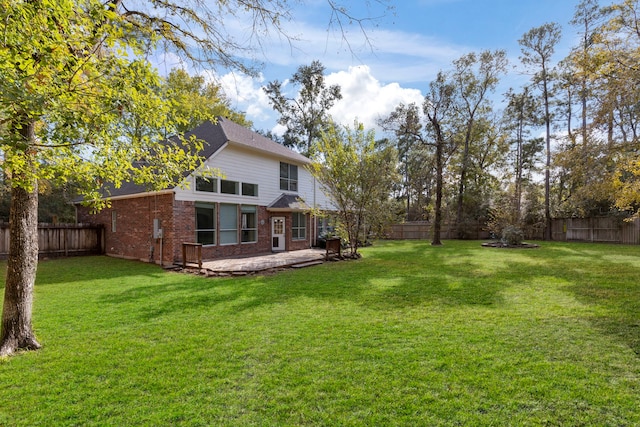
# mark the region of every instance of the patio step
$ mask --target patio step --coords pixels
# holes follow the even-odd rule
[[[308,267],[321,264],[324,262],[320,260],[313,260],[315,261],[311,261],[297,264],[291,265],[292,268],[301,268]]]

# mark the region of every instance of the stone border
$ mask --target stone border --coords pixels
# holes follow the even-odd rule
[[[516,245],[512,245],[498,241],[494,242],[488,242],[482,243],[482,247],[502,248],[511,249],[530,249],[539,248],[540,246],[536,244],[532,244],[523,242],[523,243]]]

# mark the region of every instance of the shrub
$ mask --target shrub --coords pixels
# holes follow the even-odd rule
[[[520,228],[513,225],[507,225],[502,232],[502,241],[509,245],[519,245],[523,243],[524,237],[524,232]]]

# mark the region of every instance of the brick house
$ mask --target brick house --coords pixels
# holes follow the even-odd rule
[[[194,172],[184,174],[188,185],[151,193],[131,183],[111,192],[111,206],[94,215],[85,207],[77,205],[77,220],[84,223],[101,224],[105,227],[105,251],[107,255],[165,264],[182,261],[182,243],[202,243],[202,259],[261,254],[277,251],[291,251],[313,247],[323,222],[310,213],[310,207],[325,209],[329,204],[319,185],[305,167],[310,161],[304,156],[227,119],[219,118],[216,124],[208,122],[187,133],[205,141],[205,148],[201,154],[205,158],[204,165],[221,171],[222,177],[203,177]]]

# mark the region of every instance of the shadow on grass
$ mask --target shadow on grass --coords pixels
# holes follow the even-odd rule
[[[153,264],[110,257],[104,256],[84,256],[43,260],[39,261],[37,275],[36,286],[45,286],[59,284],[105,280],[126,279],[136,276],[159,277],[164,273],[159,267]],[[4,261],[3,272],[6,265]]]
[[[284,271],[270,276],[256,276],[239,278],[211,279],[175,274],[151,285],[130,287],[120,292],[106,294],[100,298],[100,302],[108,304],[135,304],[136,310],[143,321],[177,312],[199,309],[203,307],[234,312],[248,311],[275,304],[283,304],[299,298],[305,298],[338,303],[347,302],[360,305],[369,309],[389,310],[435,303],[453,306],[476,305],[499,305],[502,301],[501,293],[504,288],[503,282],[492,280],[490,275],[480,276],[472,270],[476,267],[472,263],[452,262],[450,254],[465,258],[472,256],[458,247],[449,249],[435,248],[425,244],[397,245],[390,244],[383,247],[381,251],[372,251],[364,259],[326,264],[306,269]]]
[[[547,264],[556,276],[565,278],[571,285],[565,286],[563,290],[569,292],[581,303],[592,308],[594,315],[588,317],[588,321],[605,335],[614,337],[632,350],[640,358],[640,280],[640,248],[633,246],[581,243],[554,243],[550,250],[554,255]]]
[[[443,247],[433,247],[427,242],[386,242],[363,250],[364,256],[361,260],[330,263],[305,269],[285,271],[274,275],[216,279],[164,272],[156,266],[104,257],[92,257],[62,260],[41,263],[37,286],[86,281],[96,287],[109,283],[102,292],[96,294],[96,301],[100,304],[119,306],[134,313],[142,322],[177,313],[206,309],[231,313],[247,312],[276,304],[286,304],[301,297],[328,303],[351,303],[370,310],[396,310],[433,305],[444,307],[504,307],[504,294],[509,288],[536,281],[544,283],[549,277],[562,283],[560,290],[571,294],[581,303],[589,307],[588,320],[604,334],[615,337],[640,355],[640,257],[640,248],[605,245],[542,243],[541,249],[507,250],[480,247],[480,242],[463,242],[447,241]]]
[[[566,289],[571,292],[583,303],[597,308],[598,315],[589,319],[593,325],[607,335],[614,336],[634,351],[636,355],[640,358],[640,281],[640,267],[622,263],[614,265],[609,274],[603,272],[596,274],[582,274],[581,279]],[[605,257],[599,263],[609,264]]]

